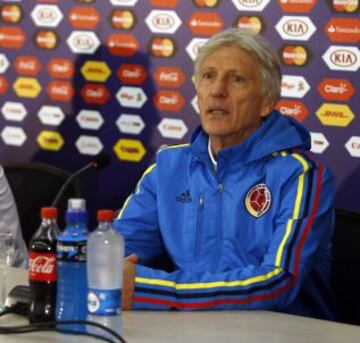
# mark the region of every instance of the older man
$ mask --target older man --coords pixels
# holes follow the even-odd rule
[[[280,94],[281,75],[277,57],[260,37],[239,29],[229,29],[214,36],[200,48],[195,64],[195,84],[199,103],[201,126],[195,130],[190,143],[164,148],[157,155],[156,163],[147,169],[132,195],[128,198],[119,214],[116,227],[125,237],[127,255],[131,254],[126,263],[123,302],[124,309],[175,309],[186,310],[211,309],[268,309],[328,319],[333,318],[329,281],[331,264],[330,241],[333,231],[333,177],[323,163],[315,161],[305,152],[310,149],[310,136],[307,130],[293,119],[280,115],[274,108]],[[175,267],[172,272],[150,268],[146,263],[164,251],[168,253]]]

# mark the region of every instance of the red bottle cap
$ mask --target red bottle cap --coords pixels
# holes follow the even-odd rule
[[[42,207],[41,210],[41,218],[52,219],[57,219],[58,217],[58,209],[54,207]]]
[[[97,215],[98,222],[99,221],[113,221],[114,217],[114,211],[112,210],[108,210],[104,209],[106,210],[98,210]]]

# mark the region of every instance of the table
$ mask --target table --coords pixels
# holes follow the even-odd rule
[[[193,312],[161,311],[128,311],[123,313],[124,327],[122,334],[128,343],[172,343],[183,342],[190,343],[195,342],[256,343],[356,343],[360,342],[360,327],[332,322],[266,311],[215,311]],[[46,342],[101,342],[84,336],[75,336],[44,332],[22,335],[0,335],[0,342],[10,343],[14,342],[25,343],[35,342],[39,343]],[[9,287],[19,284],[26,284],[26,273],[22,270],[12,269],[10,272]],[[28,323],[26,318],[14,315],[0,317],[0,325],[16,325]]]

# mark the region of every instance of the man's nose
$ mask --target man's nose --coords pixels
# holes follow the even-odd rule
[[[226,97],[227,95],[227,86],[226,79],[224,78],[217,78],[213,83],[210,91],[211,95],[215,97]]]

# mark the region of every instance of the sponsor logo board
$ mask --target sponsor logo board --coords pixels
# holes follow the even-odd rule
[[[93,110],[86,110],[84,109],[80,111],[76,117],[76,120],[78,124],[82,129],[97,130],[103,125],[104,121],[104,120],[100,112]]]
[[[132,162],[138,162],[142,159],[146,152],[146,150],[143,145],[141,141],[137,140],[129,139],[119,139],[115,145],[114,147],[114,151],[117,156],[120,160],[124,160]]]
[[[305,65],[309,62],[311,56],[310,52],[307,47],[302,45],[287,44],[283,46],[279,49],[279,53],[281,60],[285,65],[297,67],[301,67]]]
[[[318,0],[277,0],[278,3],[281,8],[284,12],[295,13],[307,13],[311,11],[316,4]]]
[[[23,11],[20,5],[16,4],[3,4],[5,5],[0,5],[0,20],[3,22],[13,24],[19,23],[22,20],[23,16]]]
[[[194,12],[188,20],[188,24],[193,34],[194,35],[207,36],[211,36],[223,29],[224,25],[223,19],[215,12]]]
[[[53,100],[57,101],[66,102],[70,101],[74,95],[74,89],[71,82],[67,81],[57,80],[53,80],[48,84],[47,89],[48,96]]]
[[[78,6],[80,7],[72,7],[68,14],[68,19],[72,27],[76,29],[83,29],[88,30],[95,29],[98,24],[100,20],[100,16],[98,12],[95,7],[82,7]]]
[[[292,117],[298,121],[301,122],[306,119],[309,114],[309,112],[306,106],[303,102],[295,100],[281,100],[277,103],[276,108],[281,114]]]
[[[221,0],[192,0],[195,6],[202,8],[214,8],[218,6]]]
[[[113,28],[118,29],[130,30],[136,25],[137,19],[135,15],[132,10],[126,9],[122,10],[118,9],[114,9],[109,16],[109,21]]]
[[[183,120],[179,119],[167,118],[163,118],[157,127],[161,135],[166,138],[182,139],[184,137],[188,130]]]
[[[116,95],[117,100],[119,101],[120,105],[124,107],[137,108],[141,108],[147,100],[147,97],[142,88],[137,87],[123,86],[119,89],[119,90]]]
[[[15,146],[19,147],[23,145],[27,138],[27,137],[23,129],[19,127],[7,126],[5,126],[1,133],[1,136],[3,141],[5,145],[11,146]]]
[[[152,10],[148,15],[145,20],[145,21],[151,32],[156,33],[160,33],[171,34],[175,33],[180,26],[181,26],[182,22],[178,16],[175,11],[159,10]]]
[[[303,98],[311,88],[307,81],[306,80],[303,76],[291,75],[282,75],[281,86],[281,96],[283,97],[298,98]]]
[[[153,7],[166,8],[172,8],[176,6],[178,4],[179,0],[150,0],[150,2]]]
[[[360,67],[360,51],[357,47],[347,46],[330,46],[323,55],[322,57],[325,62],[331,70],[349,71],[353,71],[353,72],[357,71]]]
[[[242,11],[253,11],[258,12],[263,11],[265,7],[269,4],[270,0],[232,0],[233,3],[237,9],[237,10]]]
[[[6,56],[6,55],[1,53],[0,56],[0,72],[1,74],[5,73],[8,68],[10,64]]]
[[[2,76],[0,76],[0,95],[4,94],[7,90],[9,86],[9,85],[6,78]]]
[[[39,49],[48,50],[53,50],[58,46],[59,42],[59,38],[56,32],[52,30],[48,29],[43,29],[45,30],[38,30],[38,31],[34,33],[33,38],[34,43]]]
[[[193,38],[186,47],[186,50],[192,60],[196,60],[195,59],[198,53],[198,48],[208,41],[208,39],[204,38]]]
[[[88,83],[83,86],[83,87],[80,92],[81,96],[85,102],[89,104],[102,105],[106,103],[109,100],[110,96],[109,90],[102,84]]]
[[[40,84],[37,79],[33,78],[23,77],[18,77],[14,83],[13,88],[15,92],[18,97],[29,98],[36,98],[39,94],[41,92],[42,88]]]
[[[72,77],[74,73],[74,65],[72,61],[68,59],[58,58],[55,58],[51,59],[47,66],[48,71],[50,75],[54,78],[65,78],[67,79]]]
[[[338,13],[344,13],[342,14],[353,13],[358,12],[360,7],[359,2],[359,0],[327,0],[327,2],[331,10]]]
[[[360,157],[360,136],[353,136],[345,143],[345,147],[349,153],[352,157]]]
[[[84,64],[80,69],[83,76],[87,81],[104,82],[108,79],[111,74],[111,71],[106,63],[102,61],[93,61],[87,60]]]
[[[110,54],[118,56],[127,56],[129,57],[133,55],[137,52],[139,48],[139,44],[137,40],[133,34],[122,34],[116,33],[110,35],[107,40],[107,47],[110,53]]]
[[[88,54],[92,54],[97,50],[100,45],[100,42],[98,38],[94,32],[86,31],[73,31],[70,35],[67,40],[67,43],[72,52],[77,53]]]
[[[173,39],[172,39],[168,37],[164,38],[160,37],[155,37],[150,40],[149,48],[151,55],[155,57],[170,58],[174,56],[177,49],[177,47]]]
[[[316,112],[316,115],[319,119],[323,125],[330,126],[347,127],[354,118],[354,114],[348,105],[328,103],[323,103]]]
[[[282,38],[282,39],[286,40],[307,41],[309,40],[316,30],[316,28],[309,17],[301,16],[283,16],[276,25],[275,27],[278,32]]]
[[[259,34],[264,32],[266,28],[266,26],[263,20],[260,16],[245,16],[241,15],[234,21],[233,26],[238,27],[245,30],[249,30],[255,34]]]
[[[32,11],[31,13],[31,17],[36,26],[45,27],[57,27],[62,19],[63,19],[63,15],[62,13],[56,5],[36,5]]]
[[[110,0],[111,4],[117,6],[133,6],[139,1],[137,0]]]
[[[26,55],[21,55],[16,58],[16,59],[14,63],[14,66],[18,74],[29,76],[35,76],[38,74],[41,69],[41,65],[39,60],[36,56]]]
[[[355,89],[351,83],[348,79],[336,79],[326,78],[321,81],[317,88],[322,97],[326,100],[344,101],[348,101],[355,93]]]
[[[156,70],[154,74],[154,78],[159,87],[165,87],[176,88],[181,87],[185,80],[185,76],[183,72],[180,68],[176,67],[165,66],[161,66]]]
[[[353,18],[332,18],[324,27],[324,31],[330,40],[334,42],[347,43],[358,43],[360,40],[360,20]]]
[[[98,137],[86,135],[82,135],[76,140],[75,144],[80,154],[87,155],[92,155],[90,156],[96,155],[102,151],[103,149],[103,145],[101,141]]]
[[[6,101],[3,106],[2,105],[1,111],[5,119],[7,120],[19,122],[23,121],[27,114],[27,111],[23,103],[18,102]]]
[[[60,107],[55,106],[43,105],[37,114],[42,124],[47,125],[53,126],[57,126],[60,125],[65,118],[65,114],[64,113]]]
[[[314,153],[320,154],[324,152],[329,146],[329,143],[323,133],[311,132],[310,131],[311,139],[311,151]]]
[[[146,126],[145,125],[142,119],[139,115],[129,114],[122,113],[119,117],[116,122],[117,125],[120,131],[121,132],[129,134],[140,134],[144,128]]]
[[[154,101],[157,108],[161,111],[177,112],[178,111],[182,108],[185,103],[185,101],[183,97],[178,91],[170,90],[160,90],[155,94],[154,99]]]
[[[64,143],[64,140],[62,136],[59,132],[43,130],[37,137],[37,141],[40,147],[45,150],[54,151],[59,151],[62,147]]]
[[[0,27],[0,48],[20,49],[23,45],[25,42],[26,37],[23,31],[20,27]]]
[[[122,81],[123,84],[127,84],[140,85],[145,81],[147,77],[147,73],[144,67],[140,64],[123,64],[118,68],[117,73],[118,78]]]

